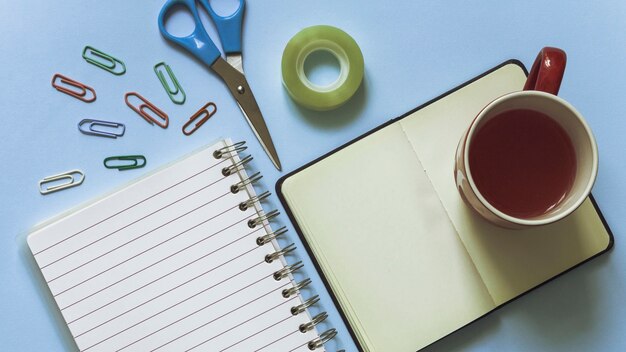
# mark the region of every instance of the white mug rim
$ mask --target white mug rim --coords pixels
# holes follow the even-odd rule
[[[478,199],[487,209],[498,217],[502,219],[518,225],[531,226],[545,225],[562,219],[570,214],[578,208],[585,200],[590,193],[596,179],[598,170],[598,152],[595,138],[590,128],[580,113],[569,103],[563,99],[555,95],[540,91],[519,91],[504,95],[490,102],[477,116],[473,121],[468,132],[467,137],[464,143],[464,163],[467,179],[470,187]],[[535,96],[541,99],[545,98],[553,100],[567,108],[576,117],[587,133],[591,145],[592,153],[592,159],[591,161],[592,169],[588,180],[583,191],[575,202],[567,208],[548,217],[541,219],[525,219],[512,216],[505,213],[497,209],[487,201],[478,189],[473,179],[469,162],[469,147],[479,123],[494,107],[519,96]]]

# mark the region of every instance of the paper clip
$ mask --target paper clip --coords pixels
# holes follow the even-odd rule
[[[105,158],[103,162],[104,166],[109,169],[117,169],[120,171],[132,169],[141,168],[146,165],[146,158],[141,155],[130,155],[128,156],[113,156]],[[129,164],[112,165],[109,161],[133,161]],[[142,161],[141,163],[138,161]]]
[[[126,93],[125,98],[126,103],[129,107],[143,118],[150,124],[157,124],[159,127],[166,128],[168,127],[169,120],[167,114],[158,108],[139,94],[135,92]],[[134,96],[141,100],[142,104],[137,107],[131,104],[129,100],[129,96]],[[150,110],[156,116],[164,121],[164,123],[149,114],[144,110],[146,109]]]
[[[88,86],[70,78],[63,75],[57,73],[53,77],[51,82],[53,87],[59,91],[69,95],[82,101],[88,103],[92,102],[96,100],[96,94],[94,89]],[[73,90],[65,86],[60,85],[56,83],[58,77],[60,83],[67,85],[67,86],[76,88],[76,90]],[[92,97],[87,97],[88,90],[91,93]]]
[[[78,123],[78,128],[83,134],[96,136],[100,136],[110,138],[115,138],[123,136],[125,132],[125,125],[121,123],[105,121],[89,119],[84,119]],[[94,128],[94,126],[112,127],[116,129],[121,127],[121,131],[117,132],[108,132],[104,130],[99,130]],[[83,127],[84,124],[88,124],[88,128]]]
[[[183,133],[188,136],[195,132],[198,128],[204,124],[209,118],[215,114],[217,110],[216,105],[212,102],[210,102],[205,105],[193,115],[191,116],[189,120],[182,128]],[[196,119],[201,118],[190,131],[186,131],[187,127],[191,125]],[[212,107],[211,111],[208,110],[208,107]]]
[[[39,192],[43,195],[80,185],[84,180],[85,177],[83,171],[76,169],[72,170],[55,175],[46,177],[39,181]],[[42,188],[42,186],[48,183],[54,182],[61,180],[66,180],[68,181],[61,184],[59,184],[46,188]],[[75,179],[74,175],[80,175],[79,179]]]
[[[171,69],[169,65],[164,62],[160,62],[154,66],[154,71],[166,92],[173,103],[180,105],[184,103],[186,99],[186,95],[182,87]],[[160,66],[163,66],[173,84],[173,89],[166,80],[162,70],[158,70]],[[180,93],[181,97],[181,100],[176,100],[175,97]]]
[[[126,66],[122,61],[111,56],[90,46],[86,46],[83,51],[82,56],[87,62],[105,70],[115,75],[123,75],[126,71]],[[121,70],[117,70],[118,62],[122,68]],[[94,58],[96,57],[101,59],[105,61],[99,61]]]

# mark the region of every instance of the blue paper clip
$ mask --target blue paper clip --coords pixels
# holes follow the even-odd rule
[[[78,128],[83,134],[111,138],[115,138],[123,136],[125,132],[125,125],[121,123],[105,121],[89,119],[84,119],[78,123]],[[117,129],[121,128],[121,131],[117,132],[109,132],[102,130],[95,129],[94,126],[111,127]],[[89,124],[87,128],[84,127],[85,124]]]

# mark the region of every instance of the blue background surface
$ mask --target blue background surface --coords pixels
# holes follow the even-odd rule
[[[626,168],[626,100],[624,94],[626,71],[626,1],[393,1],[274,1],[248,0],[243,39],[245,72],[268,124],[286,172],[301,165],[512,57],[530,66],[541,46],[559,46],[568,52],[568,66],[560,95],[582,111],[595,133],[600,147],[600,173],[593,192],[617,240],[614,250],[518,300],[430,347],[427,351],[622,351],[626,349],[626,254],[626,215],[624,211]],[[251,166],[265,174],[261,186],[273,190],[275,181],[283,174],[275,170],[259,146],[236,105],[219,78],[198,62],[160,38],[155,21],[163,1],[0,1],[0,81],[2,92],[0,99],[0,163],[2,167],[0,197],[0,349],[6,351],[57,351],[75,348],[50,301],[48,290],[42,287],[24,249],[24,234],[39,222],[119,186],[222,136],[247,141],[255,158]],[[352,35],[362,48],[366,67],[365,80],[354,98],[344,107],[325,113],[311,112],[294,105],[281,85],[280,62],[284,45],[299,29],[316,24],[336,25]],[[170,127],[165,130],[149,125],[124,104],[123,95],[129,91],[138,91],[170,114]],[[38,193],[36,184],[42,177],[74,168],[83,169],[87,178],[82,186],[43,197]],[[88,105],[54,90],[50,85],[52,74],[60,72],[96,88],[98,101]],[[77,131],[76,123],[85,117],[125,122],[127,135],[117,140],[84,136]],[[162,60],[170,64],[187,93],[187,102],[180,107],[169,102],[151,67]],[[129,71],[118,77],[88,64],[80,57],[84,45],[91,45],[124,60]],[[149,165],[141,170],[119,172],[102,168],[103,157],[124,154],[145,154]],[[218,113],[190,138],[179,131],[188,117],[210,99],[218,104]],[[340,330],[340,338],[328,348],[355,349],[336,311],[329,322]],[[334,312],[332,304],[309,260],[305,268],[322,298],[320,309]],[[296,257],[306,255],[293,230],[288,238],[300,245]],[[274,195],[267,208],[281,206]],[[171,23],[183,25],[178,15]],[[284,214],[279,222],[289,223]]]

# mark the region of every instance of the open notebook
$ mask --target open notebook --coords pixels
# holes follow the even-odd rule
[[[453,173],[455,149],[463,132],[482,107],[498,96],[522,89],[526,78],[525,69],[517,61],[509,61],[437,99],[360,137],[344,146],[282,178],[276,185],[280,198],[323,276],[355,339],[364,351],[417,351],[533,288],[610,248],[612,237],[597,208],[589,198],[573,215],[558,223],[531,230],[508,230],[491,225],[475,215],[462,201],[456,188]]]
[[[239,158],[238,152],[244,148],[242,143],[233,144],[229,140],[218,142],[36,230],[28,236],[28,245],[79,349],[85,351],[296,351],[323,350],[323,343],[334,336],[336,330],[330,329],[318,334],[316,325],[326,318],[325,312],[311,318],[306,308],[318,301],[316,297],[301,298],[299,290],[311,281],[294,282],[291,273],[301,265],[287,265],[282,254],[293,250],[292,246],[280,249],[275,239],[283,230],[272,231],[268,221],[278,212],[263,212],[259,202],[269,193],[256,194],[251,184],[261,177],[256,174],[248,177],[244,168],[250,157]]]

